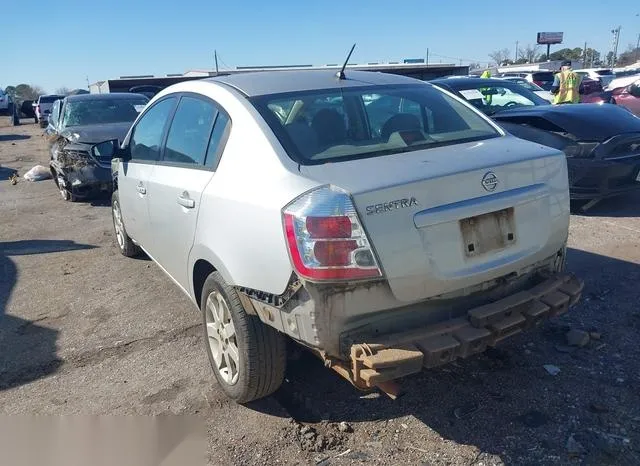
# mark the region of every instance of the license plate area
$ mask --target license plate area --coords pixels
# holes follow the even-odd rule
[[[514,216],[514,207],[501,210],[459,220],[463,243],[463,249],[466,257],[476,257],[494,251],[500,250],[510,246],[516,242],[516,236]]]

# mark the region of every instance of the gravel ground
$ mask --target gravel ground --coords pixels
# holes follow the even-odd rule
[[[376,392],[360,393],[304,352],[293,351],[285,384],[274,396],[243,407],[228,401],[214,381],[204,350],[198,314],[192,304],[151,261],[124,259],[115,248],[108,202],[68,203],[60,199],[53,181],[9,183],[9,168],[22,175],[36,163],[47,165],[46,145],[37,126],[29,123],[13,129],[2,118],[0,130],[0,414],[195,414],[206,418],[210,464],[427,464],[431,465],[556,464],[640,464],[640,310],[637,303],[640,274],[640,195],[603,202],[586,215],[571,217],[569,267],[587,282],[583,301],[568,314],[484,354],[402,380],[406,394],[395,402]],[[566,333],[570,330],[590,333],[574,332],[584,347],[567,345]]]

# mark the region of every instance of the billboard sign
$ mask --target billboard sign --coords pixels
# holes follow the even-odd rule
[[[537,44],[559,44],[563,42],[563,32],[538,32],[537,35]]]

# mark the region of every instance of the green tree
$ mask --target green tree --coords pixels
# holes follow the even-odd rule
[[[640,61],[640,48],[636,48],[635,45],[629,45],[628,49],[624,53],[620,54],[616,62],[616,66],[627,66],[635,63]]]
[[[36,100],[39,96],[44,94],[44,91],[38,86],[34,85],[30,85],[22,83],[15,87],[15,96],[16,100]]]
[[[575,61],[583,59],[583,48],[577,47],[572,49],[566,48],[556,51],[550,54],[550,60],[568,60]]]

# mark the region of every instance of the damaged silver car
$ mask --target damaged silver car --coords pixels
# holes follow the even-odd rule
[[[63,199],[67,201],[81,200],[100,193],[110,193],[112,188],[111,165],[111,155],[115,146],[124,139],[132,123],[148,102],[148,98],[139,94],[124,93],[94,94],[75,95],[56,101],[52,109],[46,133],[50,143],[50,171]]]

